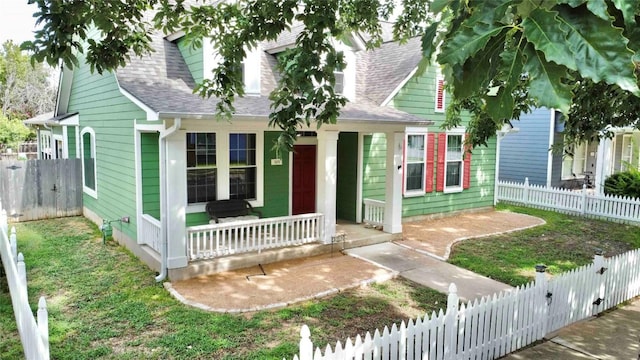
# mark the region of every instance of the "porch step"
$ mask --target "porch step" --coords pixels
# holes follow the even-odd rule
[[[203,275],[208,275],[250,267],[260,264],[267,264],[280,261],[314,256],[369,245],[392,241],[401,238],[401,234],[390,234],[371,229],[367,229],[360,225],[339,226],[334,244],[327,244],[313,243],[277,249],[264,250],[260,252],[252,252],[225,256],[213,259],[191,262],[186,268],[169,269],[169,278],[173,281],[183,280]],[[339,236],[345,234],[344,241]]]

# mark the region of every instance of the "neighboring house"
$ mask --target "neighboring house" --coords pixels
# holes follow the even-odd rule
[[[625,170],[628,165],[639,167],[638,152],[640,141],[640,132],[629,129],[614,129],[615,136],[611,139],[579,144],[572,149],[567,149],[572,156],[551,151],[552,147],[561,148],[564,141],[563,135],[564,125],[560,113],[544,108],[538,108],[527,114],[523,114],[519,120],[512,120],[512,125],[519,130],[507,135],[501,141],[499,158],[499,180],[504,181],[524,182],[527,177],[530,184],[566,188],[582,188],[582,184],[586,182],[588,186],[601,193],[604,180],[613,173]]]
[[[75,147],[79,144],[76,140],[78,137],[78,118],[77,113],[65,114],[58,116],[54,116],[54,112],[49,112],[24,121],[22,122],[26,125],[35,128],[36,132],[37,146],[38,150],[37,155],[37,159],[48,159],[69,158],[69,147],[72,147],[72,153],[78,153]],[[72,131],[72,134],[68,134],[67,131]]]
[[[336,124],[301,129],[293,153],[279,156],[271,149],[279,131],[267,126],[270,110],[268,95],[279,77],[274,69],[278,52],[294,45],[295,37],[288,34],[249,53],[243,67],[246,95],[235,102],[236,112],[230,122],[215,120],[216,99],[203,99],[192,93],[196,84],[207,77],[213,65],[213,55],[206,40],[203,48],[194,49],[187,46],[181,33],[165,36],[153,35],[154,53],[143,58],[133,57],[128,66],[111,73],[91,73],[88,65],[62,71],[55,116],[42,123],[51,129],[59,125],[63,140],[63,156],[83,158],[84,214],[97,223],[114,220],[113,236],[157,270],[164,247],[148,236],[167,240],[166,265],[171,277],[178,278],[209,271],[202,258],[213,256],[194,255],[191,226],[203,225],[202,229],[212,229],[204,207],[207,202],[219,199],[246,199],[267,218],[288,219],[287,225],[309,214],[321,214],[321,229],[316,240],[326,244],[332,241],[338,220],[354,223],[363,222],[363,198],[383,201],[383,232],[401,234],[403,220],[493,206],[495,179],[495,139],[491,139],[488,147],[476,148],[472,154],[464,152],[465,128],[442,131],[446,101],[443,79],[435,65],[419,76],[415,73],[421,56],[420,39],[413,39],[403,45],[387,41],[378,50],[366,51],[358,34],[336,45],[344,51],[347,66],[338,77],[337,87],[349,100]]]

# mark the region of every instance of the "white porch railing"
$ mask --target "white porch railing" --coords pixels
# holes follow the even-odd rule
[[[299,215],[223,223],[187,227],[187,255],[191,261],[196,260],[209,259],[222,256],[263,250],[304,244],[322,240],[323,234],[324,215],[317,213]]]
[[[149,246],[157,252],[160,253],[161,251],[161,225],[160,221],[151,216],[147,214],[143,214],[139,225],[140,227],[140,237],[141,235],[140,243],[145,244]]]
[[[28,301],[26,268],[22,252],[17,255],[16,233],[15,228],[11,228],[11,237],[7,236],[8,225],[6,212],[2,210],[0,217],[0,254],[5,271],[17,327],[23,347],[25,358],[29,360],[49,360],[49,338],[47,305],[44,297],[39,298],[37,314],[35,319]]]
[[[585,188],[581,191],[575,191],[529,184],[526,178],[524,183],[505,182],[501,181],[498,183],[496,196],[498,201],[517,203],[538,208],[566,213],[609,219],[610,220],[640,224],[640,199],[625,197],[593,194]]]
[[[446,310],[409,321],[369,333],[362,337],[358,334],[355,340],[338,341],[335,347],[315,348],[310,338],[310,331],[306,325],[302,326],[299,355],[295,355],[294,360],[409,359],[495,359],[522,348],[567,325],[598,314],[619,304],[640,295],[640,248],[605,260],[601,255],[595,255],[593,263],[547,280],[543,268],[537,268],[536,281],[509,291],[485,297],[460,305],[455,285],[451,284]]]
[[[375,226],[384,226],[384,220],[385,202],[383,201],[371,199],[363,199],[364,207],[364,217],[363,222],[370,225]]]

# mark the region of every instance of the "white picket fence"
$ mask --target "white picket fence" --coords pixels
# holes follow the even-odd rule
[[[496,359],[541,339],[547,334],[580,320],[590,317],[640,295],[640,250],[635,250],[607,259],[597,253],[593,263],[547,280],[544,266],[536,267],[537,273],[535,281],[508,292],[503,292],[460,305],[455,284],[450,285],[446,311],[441,310],[430,315],[379,330],[366,334],[363,339],[359,334],[354,341],[348,339],[343,343],[339,341],[334,347],[327,345],[325,349],[315,348],[310,338],[310,332],[306,324],[302,326],[299,353],[293,360],[326,360],[379,359],[392,360],[489,359]]]
[[[196,260],[209,259],[221,256],[278,248],[304,244],[319,241],[323,238],[324,215],[318,213],[250,220],[187,227],[187,253],[190,260]]]
[[[144,244],[149,246],[157,252],[161,253],[161,222],[150,215],[146,214],[142,214],[140,224],[140,243]]]
[[[364,209],[364,217],[363,222],[370,225],[375,226],[384,226],[384,220],[385,202],[383,201],[371,199],[363,199]]]
[[[548,210],[605,219],[609,220],[636,224],[640,223],[640,199],[591,193],[584,185],[582,191],[577,191],[529,184],[527,177],[524,183],[498,181],[496,197],[497,201],[513,203]]]
[[[40,297],[38,304],[36,319],[32,312],[28,300],[26,269],[23,254],[17,252],[16,232],[14,226],[11,230],[11,235],[7,236],[8,228],[6,211],[2,210],[0,217],[0,253],[6,276],[17,326],[26,359],[31,360],[44,360],[49,359],[49,345],[48,314],[46,302],[44,297]]]

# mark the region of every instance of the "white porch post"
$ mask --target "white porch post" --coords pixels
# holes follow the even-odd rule
[[[611,168],[613,163],[612,152],[612,140],[608,138],[601,138],[600,141],[597,152],[596,165],[596,171],[594,175],[595,186],[595,190],[596,194],[603,194],[603,186],[605,178],[611,174]]]
[[[317,134],[317,177],[316,206],[317,212],[324,214],[324,237],[323,241],[330,244],[331,238],[335,235],[336,225],[336,195],[337,173],[337,149],[338,131],[319,131]]]
[[[167,222],[167,268],[171,269],[175,268],[186,267],[188,263],[188,259],[186,255],[186,213],[185,204],[187,203],[186,194],[186,190],[187,186],[186,182],[184,157],[186,145],[185,144],[185,136],[183,131],[178,131],[166,138],[166,172],[160,176],[166,176],[167,187],[166,200],[167,209],[166,214],[166,219],[162,219]]]
[[[386,132],[386,138],[387,148],[386,155],[386,181],[385,204],[383,231],[394,234],[402,232],[402,155],[403,149],[404,133]]]

